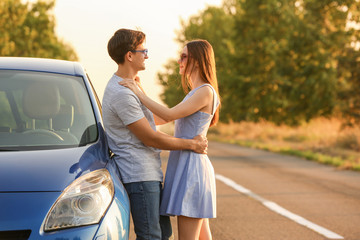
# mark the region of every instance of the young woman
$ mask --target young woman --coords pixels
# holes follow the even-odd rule
[[[178,61],[182,78],[182,84],[184,91],[188,93],[182,102],[170,109],[153,101],[144,94],[138,87],[136,81],[132,80],[125,80],[120,82],[120,84],[129,88],[138,96],[142,103],[158,117],[164,120],[163,123],[175,120],[175,137],[182,138],[191,138],[197,135],[206,135],[209,127],[217,123],[219,116],[219,107],[220,103],[216,73],[214,53],[211,45],[205,40],[196,40],[187,43],[183,49],[179,60]],[[216,199],[215,176],[213,167],[206,154],[200,154],[190,151],[179,150],[170,152],[166,173],[164,187],[159,214],[164,215],[177,216],[178,224],[178,232],[180,240],[199,239],[212,239],[208,218],[216,218]],[[191,91],[187,92],[190,87]]]

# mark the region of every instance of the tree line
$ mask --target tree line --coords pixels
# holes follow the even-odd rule
[[[255,121],[266,120],[278,124],[297,125],[317,117],[336,117],[344,119],[348,125],[360,123],[360,0],[354,0],[237,0],[225,0],[221,7],[208,7],[201,12],[181,22],[181,29],[178,33],[177,41],[182,47],[187,41],[200,38],[208,40],[212,44],[215,53],[220,94],[222,98],[221,121]],[[175,59],[170,59],[158,75],[159,81],[164,88],[161,98],[170,107],[181,101],[184,95],[179,83],[178,65]]]
[[[32,3],[26,2],[19,0],[0,0],[0,56],[34,57],[53,58],[67,60],[77,60],[78,58],[75,52],[70,45],[67,44],[56,36],[55,27],[55,19],[51,12],[55,4],[55,0],[39,1]]]
[[[199,38],[208,40],[214,48],[216,59],[220,93],[222,98],[221,121],[255,121],[265,120],[280,124],[296,125],[320,116],[342,118],[349,124],[360,123],[360,0],[237,0],[224,0],[221,7],[209,7],[186,20],[181,20],[181,27],[176,40],[182,47],[187,41]],[[30,3],[19,0],[1,0],[0,5],[0,56],[40,57],[78,60],[75,50],[55,35],[55,19],[51,12],[55,4],[55,0],[39,1]],[[158,73],[159,82],[165,87],[161,98],[170,107],[181,101],[184,95],[179,83],[178,65],[175,59],[170,59],[165,65],[164,70]]]

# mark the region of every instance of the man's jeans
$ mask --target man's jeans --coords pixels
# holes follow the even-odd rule
[[[169,217],[161,216],[159,215],[160,201],[162,188],[162,184],[157,181],[146,181],[144,182],[137,182],[124,184],[126,190],[128,194],[130,201],[131,212],[132,216],[137,240],[148,240],[153,239],[166,240],[170,238],[172,234],[172,230],[170,221]]]

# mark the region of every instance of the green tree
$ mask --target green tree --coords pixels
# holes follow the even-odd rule
[[[347,27],[349,20],[359,24],[359,0],[270,0],[266,1],[256,0],[229,0],[220,8],[211,7],[188,21],[179,34],[179,41],[183,42],[196,38],[205,38],[213,45],[216,57],[220,90],[223,105],[221,118],[224,122],[230,119],[237,121],[256,121],[264,119],[277,123],[283,123],[295,125],[319,116],[330,116],[340,111],[354,117],[359,112],[354,112],[354,108],[345,107],[350,103],[354,106],[358,106],[359,98],[355,92],[359,89],[357,69],[359,52],[352,45],[359,41],[359,30]]]
[[[214,47],[217,69],[217,75],[219,80],[229,78],[230,69],[228,65],[230,63],[230,59],[229,55],[235,50],[231,40],[231,36],[233,28],[233,19],[229,12],[229,5],[223,8],[211,7],[208,8],[197,16],[191,17],[188,22],[182,21],[181,24],[183,30],[179,33],[177,41],[183,47],[187,41],[197,39],[207,39]],[[169,106],[173,106],[180,102],[184,98],[184,93],[181,86],[181,78],[178,72],[179,72],[178,65],[175,60],[170,60],[165,66],[165,71],[157,74],[161,85],[164,85],[164,91],[161,96],[162,100]],[[219,87],[221,92],[221,87],[225,85],[220,83]]]
[[[360,51],[357,51],[351,48],[347,48],[349,49],[344,49],[344,53],[339,59],[339,89],[338,96],[340,104],[339,105],[339,110],[342,114],[346,121],[346,124],[351,126],[360,123],[360,63]]]
[[[239,102],[239,109],[247,114],[239,114],[236,108],[229,109],[230,115],[235,121],[246,120],[258,121],[264,119],[278,123],[297,124],[303,120],[307,121],[314,117],[321,116],[329,116],[334,108],[336,92],[336,69],[332,64],[331,47],[336,44],[329,39],[324,24],[324,20],[319,13],[324,8],[319,8],[317,12],[308,11],[307,3],[310,7],[313,4],[292,0],[272,0],[270,1],[243,1],[238,6],[236,18],[236,38],[237,54],[235,54],[234,61],[239,63],[235,70],[237,78],[237,89],[242,95],[243,101]]]
[[[55,33],[55,21],[51,11],[55,5],[55,0],[39,1],[31,4],[29,3],[24,3],[20,0],[0,0],[0,56],[7,56],[34,57],[52,58],[68,60],[77,60],[77,56],[74,50],[68,45],[59,39]]]
[[[360,1],[354,1],[358,3],[348,6],[348,21],[346,27],[349,36],[350,42],[346,42],[343,50],[337,54],[338,74],[338,88],[339,110],[348,122],[345,122],[349,125],[360,124],[360,50]]]
[[[256,121],[264,119],[279,123],[295,125],[319,116],[331,116],[339,103],[337,96],[339,90],[338,77],[339,73],[338,62],[340,56],[352,40],[353,33],[345,28],[349,15],[355,13],[348,10],[356,6],[357,1],[336,1],[332,0],[324,1],[306,0],[302,1],[292,0],[272,0],[270,1],[238,1],[235,17],[235,43],[237,51],[233,59],[239,67],[235,68],[235,82],[238,86],[232,86],[233,92],[230,99],[239,91],[238,97],[244,101],[236,101],[237,107],[233,103],[226,113],[236,121],[247,120]]]

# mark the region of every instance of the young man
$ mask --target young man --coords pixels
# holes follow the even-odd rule
[[[197,136],[193,139],[185,139],[175,138],[160,132],[156,131],[153,114],[145,107],[131,90],[118,84],[124,78],[135,79],[138,72],[145,69],[145,60],[148,59],[147,50],[144,46],[145,34],[141,32],[127,29],[119,29],[111,38],[108,43],[108,52],[110,56],[118,65],[118,69],[109,81],[106,87],[102,103],[104,123],[107,133],[110,148],[115,155],[114,158],[119,169],[122,180],[129,196],[134,227],[138,239],[170,239],[172,232],[169,217],[160,217],[159,213],[160,199],[163,177],[159,149],[172,150],[191,150],[200,153],[205,153],[207,149],[207,140],[201,136]]]

